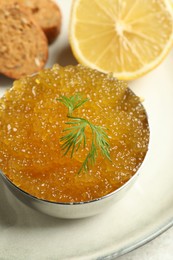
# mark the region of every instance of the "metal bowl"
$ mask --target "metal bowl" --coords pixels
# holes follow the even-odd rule
[[[24,191],[18,187],[0,170],[0,175],[8,188],[18,199],[28,206],[48,215],[55,217],[67,219],[72,219],[83,218],[95,215],[105,211],[112,205],[117,201],[119,201],[133,185],[137,178],[141,172],[148,153],[147,152],[143,161],[137,172],[123,185],[119,188],[112,192],[102,197],[92,200],[81,202],[69,202],[65,203],[59,202],[53,202],[46,200],[38,198]],[[148,120],[147,112],[143,106],[145,112]],[[129,89],[129,91],[133,93],[133,91]]]
[[[84,202],[74,203],[63,203],[53,202],[41,199],[39,199],[24,191],[19,188],[10,181],[2,171],[0,171],[0,175],[8,188],[14,195],[16,197],[26,205],[41,212],[51,216],[61,218],[68,219],[72,219],[83,218],[96,215],[97,214],[105,211],[112,205],[117,201],[119,201],[133,185],[142,170],[142,166],[146,158],[146,157],[136,173],[133,177],[118,189],[113,192],[106,195],[100,198]]]

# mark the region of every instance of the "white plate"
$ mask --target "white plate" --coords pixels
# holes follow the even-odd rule
[[[143,172],[138,179],[133,189],[128,192],[127,196],[117,203],[105,213],[101,215],[86,219],[69,221],[55,219],[39,213],[27,207],[14,198],[0,181],[0,259],[17,260],[64,259],[110,259],[125,253],[145,243],[159,234],[173,224],[173,191],[172,187],[173,179],[173,118],[172,114],[173,110],[173,51],[167,58],[164,63],[151,73],[144,77],[131,83],[130,86],[136,93],[145,99],[144,104],[148,112],[151,131],[151,139],[149,152],[147,157],[143,166]],[[57,62],[62,65],[75,64],[76,62],[70,51],[67,38],[67,33],[69,13],[71,1],[67,0],[59,0],[58,2],[61,7],[63,14],[63,23],[61,37],[51,46],[48,67]],[[1,76],[0,79],[0,90],[2,95],[7,87],[13,82]]]

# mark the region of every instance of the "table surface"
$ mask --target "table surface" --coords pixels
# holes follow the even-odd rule
[[[143,246],[125,255],[118,258],[118,260],[163,260],[172,260],[173,258],[173,227],[172,227],[161,235],[155,239]]]

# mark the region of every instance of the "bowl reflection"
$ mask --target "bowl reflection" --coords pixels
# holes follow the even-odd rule
[[[13,184],[1,170],[0,172],[1,176],[4,182],[13,195],[26,205],[43,213],[51,216],[60,218],[69,219],[73,219],[89,217],[101,213],[105,211],[117,201],[119,201],[133,185],[137,178],[140,174],[142,170],[142,164],[134,176],[118,189],[113,192],[106,195],[100,198],[88,201],[76,203],[63,203],[53,202],[37,198],[20,189],[20,188]]]

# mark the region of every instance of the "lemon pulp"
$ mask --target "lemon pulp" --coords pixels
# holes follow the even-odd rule
[[[86,0],[76,0],[73,5],[71,15],[69,35],[70,42],[74,55],[80,63],[103,72],[113,72],[116,77],[120,79],[131,80],[140,77],[158,66],[173,46],[173,13],[172,2],[169,0],[162,0],[158,1],[152,0],[125,0],[121,1],[115,0],[94,0],[90,1]]]

